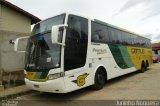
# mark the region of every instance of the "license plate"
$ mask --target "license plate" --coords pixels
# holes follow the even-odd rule
[[[39,88],[39,85],[34,85],[35,88]]]

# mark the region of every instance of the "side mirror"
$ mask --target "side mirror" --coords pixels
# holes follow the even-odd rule
[[[51,32],[51,40],[53,44],[57,44],[62,45],[64,46],[65,45],[61,42],[59,42],[60,37],[62,37],[62,35],[60,35],[60,28],[64,28],[68,26],[66,25],[56,25],[58,26],[53,26]],[[64,30],[63,29],[63,31],[64,31]]]
[[[24,37],[20,37],[15,40],[14,45],[14,51],[20,53],[25,53],[27,51],[22,51],[18,50],[19,44],[20,39],[21,40],[28,39],[30,37],[28,36]],[[19,45],[24,46],[24,44],[21,44]],[[24,43],[24,42],[23,41],[23,43]]]

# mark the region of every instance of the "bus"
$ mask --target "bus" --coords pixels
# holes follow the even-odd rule
[[[34,90],[45,92],[60,93],[66,93],[70,92],[86,87],[91,86],[93,89],[98,90],[102,89],[106,82],[111,79],[133,72],[138,71],[142,73],[152,64],[152,51],[151,46],[150,39],[144,37],[140,35],[126,30],[95,19],[88,18],[77,15],[66,13],[61,14],[42,21],[36,24],[33,29],[31,36],[18,38],[15,41],[14,51],[18,52],[25,52],[25,66],[24,70],[25,78],[25,84],[29,87]],[[28,39],[26,50],[24,51],[20,51],[18,48],[20,44],[19,41],[24,39]]]

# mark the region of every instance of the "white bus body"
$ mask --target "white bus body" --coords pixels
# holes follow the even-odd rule
[[[108,31],[111,25],[101,23],[92,19],[80,17],[80,16],[65,13],[52,18],[48,19],[36,24],[32,32],[32,35],[29,39],[28,46],[26,52],[26,63],[24,72],[26,76],[25,81],[26,85],[34,90],[46,92],[61,93],[65,93],[77,90],[88,86],[92,86],[96,89],[101,89],[106,81],[113,78],[139,70],[143,71],[151,64],[151,60],[149,44],[150,40],[142,37],[141,38],[145,40],[145,47],[141,47],[135,44],[127,44],[122,38],[122,33],[134,34],[115,27],[114,28],[119,31],[123,31],[124,32],[119,32],[121,37],[121,43],[117,43],[109,42],[108,40],[104,41],[107,37],[111,40],[111,33]],[[107,32],[102,32],[104,26]],[[97,36],[98,34],[99,38],[93,37],[91,36]],[[91,26],[95,24],[99,24],[96,26]],[[104,38],[105,33],[108,33],[105,37]],[[144,53],[147,53],[144,58]],[[60,19],[64,20],[62,23]],[[103,26],[97,26],[101,24]],[[53,22],[54,25],[50,24]],[[140,37],[138,35],[135,37]],[[138,60],[137,58],[142,58]]]

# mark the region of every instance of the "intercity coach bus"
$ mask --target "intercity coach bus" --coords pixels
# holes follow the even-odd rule
[[[95,19],[86,18],[84,17],[72,14],[64,13],[65,14],[58,15],[40,22],[35,25],[32,31],[32,35],[28,37],[23,37],[15,39],[15,44],[14,49],[18,52],[25,52],[25,56],[26,56],[24,73],[25,75],[25,82],[27,86],[34,90],[46,92],[61,93],[65,93],[73,91],[89,86],[96,90],[102,89],[106,81],[114,78],[120,76],[133,72],[138,71],[143,73],[152,63],[152,55],[150,39],[144,37],[129,31],[114,26]],[[27,39],[28,41],[26,51],[19,51],[18,46],[21,39]]]

